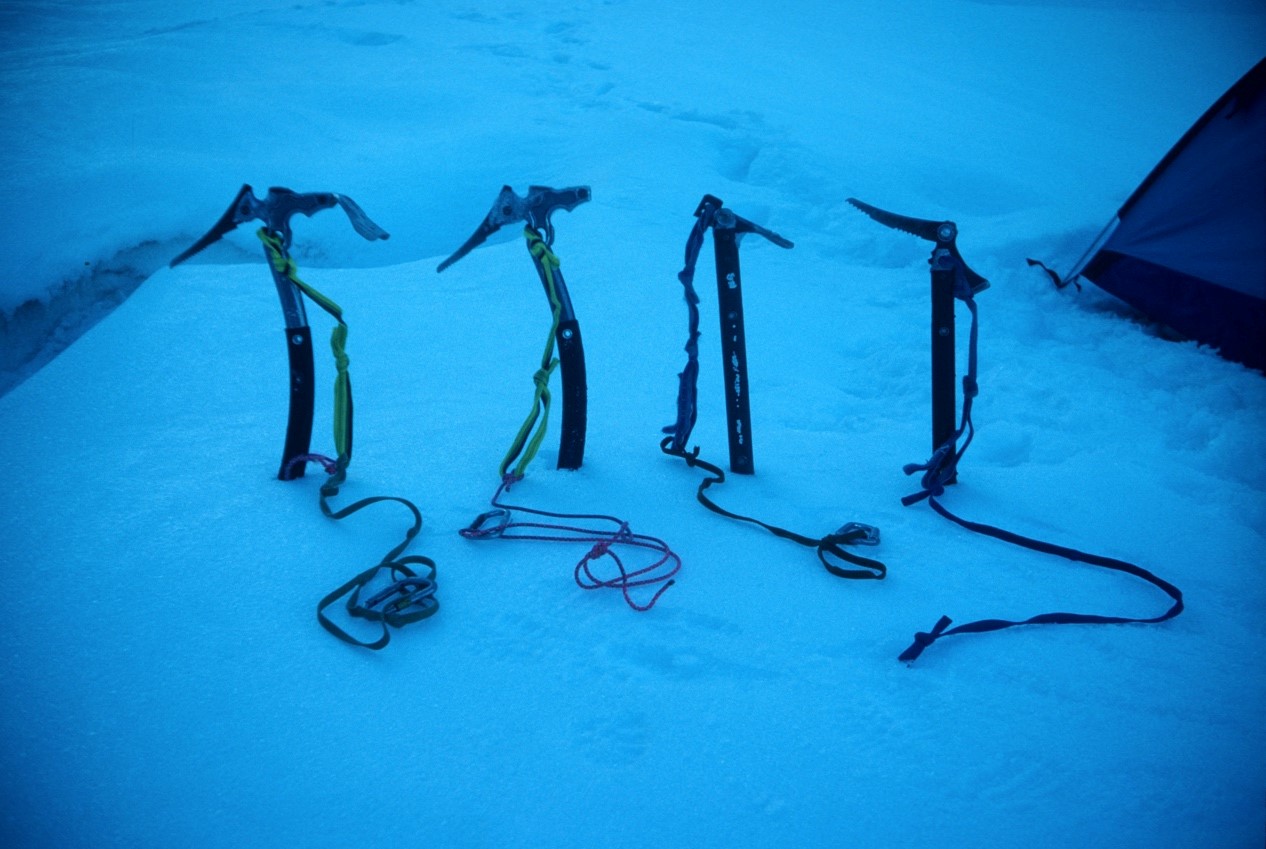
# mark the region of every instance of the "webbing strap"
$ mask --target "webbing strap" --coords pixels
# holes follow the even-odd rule
[[[323,628],[344,642],[375,650],[385,647],[390,639],[388,626],[398,627],[429,617],[439,610],[439,601],[435,597],[435,562],[428,557],[416,555],[399,556],[421,530],[423,519],[416,505],[404,498],[393,496],[376,496],[359,500],[335,512],[330,506],[329,499],[338,494],[339,487],[345,480],[345,466],[341,464],[320,489],[320,509],[330,519],[341,520],[373,504],[384,502],[395,502],[403,505],[410,511],[413,520],[402,541],[390,550],[379,563],[360,573],[321,599],[317,609],[318,619]],[[374,641],[364,641],[350,634],[326,616],[326,608],[345,596],[347,612],[352,616],[378,622],[381,626],[381,635]],[[361,596],[385,569],[391,582],[366,602],[361,602]],[[410,569],[409,565],[422,565],[430,571],[423,579]]]
[[[913,662],[930,645],[943,637],[966,633],[982,633],[1022,625],[1057,624],[1098,624],[1159,623],[1175,617],[1184,610],[1182,593],[1178,588],[1143,568],[1124,561],[1088,553],[1030,538],[992,526],[966,520],[952,513],[942,505],[935,496],[930,496],[928,502],[936,512],[968,530],[1041,553],[1059,556],[1070,560],[1126,573],[1145,580],[1162,590],[1171,598],[1173,603],[1165,613],[1154,617],[1126,617],[1060,612],[1042,614],[1020,621],[994,619],[980,620],[949,628],[952,621],[948,616],[942,616],[930,632],[917,632],[911,645],[898,657],[901,662]]]
[[[683,287],[688,311],[687,363],[679,375],[676,422],[662,429],[666,435],[660,446],[663,453],[683,459],[690,468],[699,467],[710,474],[697,487],[696,498],[703,506],[722,516],[758,526],[779,537],[815,550],[819,561],[830,574],[843,578],[858,579],[883,579],[886,574],[886,566],[879,561],[852,554],[844,549],[843,545],[876,545],[879,541],[879,529],[853,522],[847,523],[834,533],[816,539],[751,517],[735,513],[719,506],[705,494],[712,485],[725,483],[725,475],[721,468],[699,458],[699,447],[687,451],[686,447],[697,418],[698,347],[700,315],[698,294],[693,284],[698,259],[708,228],[712,226],[718,207],[706,201],[702,205],[686,243],[684,267],[677,276]],[[841,561],[859,568],[844,568],[831,560]]]
[[[687,354],[687,362],[679,376],[677,403],[677,418],[674,424],[663,428],[663,432],[671,435],[671,446],[674,452],[685,452],[689,438],[697,419],[697,382],[699,370],[698,341],[700,337],[700,323],[699,296],[693,284],[698,258],[702,248],[706,232],[714,220],[717,207],[704,201],[686,242],[684,267],[677,275],[683,287],[688,313],[688,336],[684,349]]]
[[[554,355],[555,341],[561,318],[562,307],[555,281],[554,270],[560,267],[559,260],[535,229],[527,227],[524,231],[528,249],[541,274],[551,306],[552,321],[539,368],[533,375],[535,391],[531,409],[513,440],[499,467],[499,474],[504,478],[508,473],[521,479],[538,452],[547,431],[551,397],[548,382],[560,362]]]
[[[951,628],[952,620],[943,615],[930,632],[917,632],[912,643],[898,658],[902,662],[913,662],[933,643],[946,636],[994,631],[1021,625],[1159,623],[1179,615],[1184,608],[1181,590],[1142,567],[1127,562],[1037,540],[993,526],[964,519],[949,511],[938,499],[945,493],[945,484],[955,478],[958,464],[970,443],[975,430],[971,420],[972,402],[978,393],[977,370],[978,311],[970,290],[955,292],[967,306],[971,315],[968,368],[963,380],[964,400],[960,425],[954,436],[936,450],[928,463],[907,465],[904,470],[907,475],[922,471],[921,491],[901,499],[906,507],[925,499],[938,514],[968,530],[1037,552],[1129,574],[1149,582],[1167,594],[1174,601],[1165,613],[1156,617],[1136,618],[1062,612],[1045,613],[1020,621],[990,619],[971,622]],[[955,448],[960,437],[964,444]]]
[[[346,353],[347,327],[338,304],[299,278],[296,264],[285,250],[281,236],[261,228],[257,234],[263,243],[273,268],[337,321],[331,335],[331,345],[336,367],[333,428],[337,459],[308,454],[293,458],[291,465],[318,461],[329,475],[319,490],[319,506],[323,514],[333,520],[342,520],[373,504],[384,502],[396,502],[406,507],[412,515],[412,523],[401,542],[391,549],[379,563],[357,575],[323,598],[317,606],[318,621],[325,630],[347,643],[376,650],[386,647],[390,638],[388,626],[397,627],[431,616],[438,611],[439,603],[435,596],[435,563],[429,558],[417,555],[400,556],[421,529],[423,522],[421,512],[411,501],[399,496],[377,496],[361,499],[339,510],[330,507],[330,499],[338,495],[351,459],[352,407],[349,359]],[[374,641],[362,641],[327,618],[326,609],[345,595],[348,614],[380,623],[383,633]],[[392,581],[364,602],[360,597],[385,569]],[[421,565],[430,570],[425,577],[419,576],[409,565]]]
[[[853,579],[883,579],[886,575],[886,566],[882,562],[853,554],[841,547],[845,545],[877,545],[880,540],[879,528],[854,522],[847,523],[835,532],[819,538],[810,537],[766,522],[725,509],[708,498],[706,491],[714,484],[725,483],[725,474],[719,467],[699,458],[697,448],[689,452],[677,452],[671,445],[671,437],[661,441],[661,449],[665,454],[682,458],[691,468],[699,467],[710,474],[697,487],[696,498],[703,506],[722,516],[758,526],[778,537],[815,550],[819,561],[829,573],[838,577]],[[860,568],[846,568],[832,562],[832,558]]]
[[[429,617],[438,611],[439,604],[435,597],[435,563],[428,558],[419,556],[408,556],[395,561],[390,568],[391,581],[363,602],[361,596],[383,566],[377,566],[360,574],[322,599],[318,607],[319,622],[328,632],[347,643],[376,650],[386,647],[390,638],[388,626],[398,628]],[[381,623],[382,633],[377,640],[363,641],[351,635],[325,616],[325,609],[347,594],[346,608],[349,615]],[[426,575],[419,575],[405,565],[411,563],[426,566]]]

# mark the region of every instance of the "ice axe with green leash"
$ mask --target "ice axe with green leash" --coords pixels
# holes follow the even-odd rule
[[[591,547],[572,569],[575,583],[585,590],[618,589],[631,609],[648,612],[674,582],[682,561],[663,539],[631,531],[629,522],[611,515],[566,513],[507,503],[503,498],[522,479],[539,448],[547,430],[551,397],[549,382],[555,368],[562,367],[563,408],[558,469],[579,470],[585,447],[587,389],[584,353],[579,328],[558,259],[551,249],[554,233],[550,216],[559,209],[569,211],[592,198],[587,185],[560,189],[532,185],[522,197],[507,185],[502,188],[489,212],[470,238],[436,268],[440,273],[474,249],[503,226],[522,224],[527,247],[550,304],[552,320],[540,365],[533,378],[535,389],[532,407],[499,465],[500,482],[487,510],[459,533],[470,541],[495,539],[584,544]]]
[[[437,272],[442,272],[481,244],[504,225],[522,224],[530,255],[549,299],[554,322],[552,336],[536,378],[537,400],[534,409],[511,448],[501,469],[503,476],[518,457],[517,473],[521,476],[544,434],[548,411],[548,378],[555,365],[561,369],[563,404],[558,469],[578,470],[583,462],[587,422],[587,393],[585,358],[580,329],[558,259],[551,251],[554,235],[551,217],[558,210],[570,211],[591,199],[590,187],[581,186],[558,189],[541,186],[530,186],[525,196],[520,196],[508,184],[502,188],[485,218],[467,241],[437,267]],[[528,435],[540,414],[538,431],[529,442]],[[558,358],[554,360],[552,347],[557,344]]]
[[[322,210],[338,206],[344,210],[356,232],[367,240],[386,240],[390,235],[371,220],[350,197],[332,192],[298,193],[286,188],[271,187],[262,199],[256,197],[250,185],[244,184],[226,211],[208,232],[169,263],[173,268],[211,245],[243,223],[261,221],[263,226],[259,233],[282,307],[289,368],[289,414],[283,453],[278,478],[287,480],[304,475],[304,464],[295,460],[309,454],[314,411],[314,386],[315,374],[312,341],[303,298],[305,294],[341,322],[335,333],[343,329],[341,311],[335,303],[297,278],[289,252],[292,237],[291,218],[300,213],[309,217]],[[349,457],[351,448],[351,402],[350,381],[342,380],[346,390],[346,447]]]
[[[271,187],[263,199],[257,198],[249,185],[244,185],[226,212],[206,234],[169,264],[173,267],[206,248],[243,223],[260,220],[264,225],[257,231],[280,299],[285,322],[290,376],[289,415],[279,479],[288,481],[301,477],[308,462],[318,462],[329,476],[319,489],[319,506],[325,517],[342,520],[371,505],[383,502],[395,502],[408,509],[412,524],[399,543],[374,564],[324,596],[317,605],[317,619],[323,629],[348,644],[376,650],[388,645],[391,629],[434,616],[438,609],[435,562],[426,556],[402,554],[422,528],[422,514],[413,502],[399,496],[375,496],[361,499],[337,511],[330,503],[345,482],[352,451],[352,397],[346,350],[347,326],[339,305],[301,279],[289,251],[292,236],[290,222],[297,212],[309,216],[334,206],[342,207],[358,234],[370,241],[389,238],[387,232],[375,224],[351,198],[335,193],[297,193],[286,188]],[[333,425],[336,458],[310,453],[314,400],[314,364],[311,337],[304,305],[304,294],[337,321],[330,339],[336,367]],[[357,619],[370,623],[371,636],[358,635],[352,622]],[[347,613],[340,622],[331,617],[331,608],[343,601]]]

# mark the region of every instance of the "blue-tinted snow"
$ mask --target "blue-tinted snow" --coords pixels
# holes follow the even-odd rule
[[[0,11],[1,304],[6,371],[23,378],[51,332],[65,338],[145,280],[119,308],[0,400],[8,484],[0,498],[0,619],[6,678],[0,697],[0,842],[7,846],[776,846],[1260,846],[1266,823],[1264,632],[1266,529],[1266,382],[1204,349],[1166,341],[1101,295],[1054,291],[1026,255],[1067,264],[1190,123],[1261,55],[1266,17],[1254,3],[1026,2],[696,3],[152,2],[7,4]],[[286,413],[277,297],[247,228],[185,267],[153,273],[216,220],[242,182],[348,193],[393,235],[387,243],[362,243],[336,211],[294,223],[302,275],[345,307],[358,442],[344,499],[391,492],[417,500],[428,522],[413,549],[438,560],[443,611],[372,655],[337,643],[315,624],[315,601],[394,545],[408,519],[390,504],[334,524],[317,511],[318,473],[290,485],[273,480]],[[515,494],[533,506],[613,512],[673,544],[685,562],[678,584],[645,616],[571,582],[577,547],[460,540],[495,485],[496,464],[526,409],[548,317],[538,281],[517,238],[485,247],[438,277],[433,266],[473,230],[502,184],[592,184],[594,201],[557,217],[557,244],[589,350],[590,442],[581,472],[555,472],[556,431]],[[706,191],[797,242],[788,253],[749,240],[743,247],[757,476],[721,488],[722,503],[816,534],[853,519],[881,526],[888,581],[853,585],[828,576],[807,551],[705,512],[692,499],[698,475],[658,453],[658,429],[671,419],[686,320],[676,276],[695,204]],[[1189,611],[1164,626],[1034,628],[944,641],[909,669],[895,655],[938,618],[1024,617],[1052,609],[1155,616],[1167,600],[1143,582],[992,544],[898,499],[912,489],[900,466],[927,456],[926,247],[851,210],[848,195],[912,215],[955,218],[964,255],[994,286],[982,295],[980,431],[948,503],[968,517],[1146,565],[1185,590]],[[715,460],[725,455],[709,251],[704,251],[700,445]],[[329,452],[327,321],[312,309],[321,382],[314,447]]]

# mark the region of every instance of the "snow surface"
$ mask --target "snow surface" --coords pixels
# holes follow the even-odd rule
[[[6,661],[0,700],[0,845],[16,847],[472,846],[1260,846],[1266,829],[1266,624],[1266,450],[1264,378],[1192,344],[1168,342],[1104,294],[1056,292],[1025,256],[1068,264],[1170,145],[1263,51],[1266,17],[1258,2],[1004,2],[702,3],[216,2],[134,1],[103,3],[9,2],[0,7],[0,190],[10,215],[0,234],[0,333],[11,390],[0,401],[9,483],[0,499],[0,625]],[[275,293],[248,227],[179,269],[153,272],[215,222],[242,182],[350,194],[393,238],[363,243],[337,211],[294,222],[301,274],[345,308],[356,403],[356,455],[340,503],[379,493],[414,498],[428,523],[412,549],[438,561],[442,611],[374,654],[337,643],[314,622],[317,599],[382,556],[408,525],[404,510],[388,503],[335,523],[317,511],[318,472],[285,485],[274,479],[285,417],[285,368]],[[592,185],[594,201],[557,217],[557,249],[585,335],[590,385],[589,450],[581,471],[556,471],[556,430],[514,496],[531,507],[610,512],[671,543],[685,563],[677,583],[647,615],[628,610],[617,591],[581,592],[571,578],[584,547],[459,538],[496,486],[496,465],[527,408],[549,314],[522,244],[512,233],[437,276],[433,267],[474,229],[502,184]],[[886,582],[845,582],[825,574],[808,551],[704,511],[692,498],[700,474],[658,453],[659,428],[671,421],[686,321],[676,274],[694,206],[705,191],[796,242],[789,252],[750,239],[742,245],[757,476],[730,480],[716,495],[723,505],[817,535],[854,519],[882,527]],[[900,466],[927,457],[927,246],[852,211],[849,195],[905,214],[957,220],[964,256],[994,284],[982,296],[979,432],[947,504],[967,517],[1145,565],[1184,590],[1188,611],[1162,626],[1042,627],[944,640],[909,668],[895,656],[940,616],[1022,618],[1052,609],[1152,617],[1168,600],[1144,582],[991,543],[899,499],[914,488]],[[726,456],[709,251],[704,250],[699,445],[716,462]],[[311,308],[318,358],[316,449],[331,452],[325,315]],[[31,371],[94,319],[101,321],[35,374]]]

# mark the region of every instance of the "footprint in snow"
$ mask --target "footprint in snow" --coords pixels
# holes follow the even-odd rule
[[[602,765],[631,763],[641,758],[649,748],[648,718],[643,711],[623,707],[612,711],[590,716],[578,722],[574,737],[591,760]]]
[[[337,35],[343,42],[356,46],[378,47],[395,43],[403,40],[403,35],[399,34],[378,32],[363,32],[348,30],[339,30]]]

